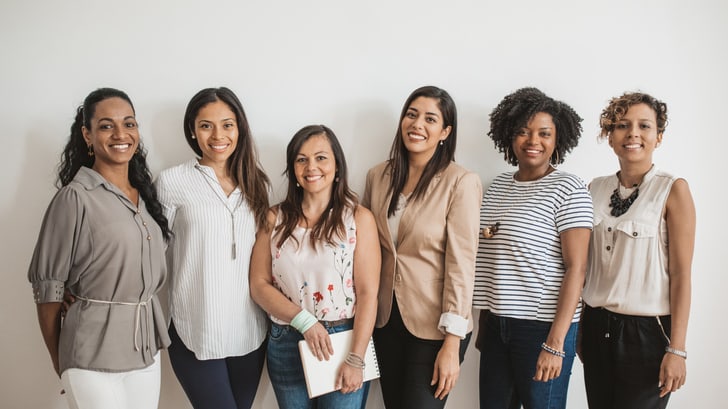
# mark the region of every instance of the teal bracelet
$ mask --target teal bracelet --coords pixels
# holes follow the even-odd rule
[[[300,332],[302,334],[305,332],[318,322],[315,316],[303,308],[295,317],[291,320],[290,325]]]

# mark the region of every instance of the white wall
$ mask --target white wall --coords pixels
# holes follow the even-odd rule
[[[366,169],[385,158],[395,130],[399,111],[410,90],[429,83],[448,89],[458,105],[460,125],[458,162],[478,172],[486,185],[497,173],[508,169],[485,136],[489,113],[505,94],[525,85],[537,86],[550,95],[570,103],[584,118],[584,139],[562,167],[587,179],[616,170],[617,162],[607,145],[596,143],[598,114],[609,98],[627,90],[644,90],[668,102],[671,123],[655,159],[658,165],[686,178],[690,183],[698,211],[687,385],[672,398],[672,408],[685,408],[693,401],[706,408],[721,407],[728,332],[724,323],[724,291],[728,286],[724,256],[726,183],[720,172],[726,162],[725,131],[728,61],[728,6],[722,0],[502,1],[341,1],[232,1],[212,0],[40,1],[6,0],[0,1],[0,138],[5,153],[0,164],[0,257],[4,287],[0,299],[0,406],[4,408],[65,408],[38,329],[26,270],[43,213],[53,193],[54,170],[76,107],[90,90],[107,85],[128,91],[134,102],[154,173],[192,157],[181,133],[182,112],[189,98],[202,87],[227,85],[241,96],[261,152],[264,167],[276,184],[276,199],[281,198],[285,144],[297,129],[313,122],[332,126],[347,152],[354,188],[361,193]],[[449,408],[475,408],[477,400],[477,351],[471,346]],[[188,405],[165,360],[161,408],[184,408]],[[569,408],[586,408],[580,364],[576,363],[571,384]],[[275,408],[275,399],[266,377],[261,383],[256,408]],[[368,407],[382,408],[380,393],[375,384]]]

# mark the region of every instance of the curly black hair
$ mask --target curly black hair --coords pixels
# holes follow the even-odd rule
[[[122,91],[111,88],[99,88],[88,95],[81,106],[77,109],[75,119],[70,129],[70,136],[64,148],[58,168],[58,176],[56,184],[58,188],[65,186],[71,182],[80,168],[84,166],[89,168],[93,167],[95,157],[88,154],[89,149],[83,137],[82,127],[91,128],[91,120],[95,114],[96,104],[110,98],[120,98],[128,103],[135,112],[133,104],[127,94]],[[137,151],[133,156],[129,163],[128,177],[131,185],[138,190],[150,214],[157,223],[161,229],[165,240],[169,239],[171,234],[167,219],[163,213],[162,206],[158,199],[157,193],[152,183],[152,177],[146,159],[146,152],[140,140]]]
[[[518,161],[512,147],[513,138],[536,114],[541,112],[550,114],[556,128],[556,145],[550,161],[554,165],[563,163],[565,157],[578,143],[582,130],[581,122],[582,118],[566,103],[552,99],[536,88],[526,86],[506,96],[490,114],[490,128],[488,135],[494,142],[495,146],[503,155],[507,163],[517,166]]]

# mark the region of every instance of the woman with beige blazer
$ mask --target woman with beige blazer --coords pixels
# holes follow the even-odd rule
[[[478,237],[478,221],[482,188],[479,176],[453,163],[457,125],[455,104],[447,92],[436,87],[428,86],[415,90],[404,104],[389,160],[372,168],[368,173],[363,204],[371,209],[378,227],[382,253],[382,265],[376,326],[374,334],[381,371],[381,383],[385,406],[389,408],[442,408],[449,393],[456,383],[472,329],[471,308]]]

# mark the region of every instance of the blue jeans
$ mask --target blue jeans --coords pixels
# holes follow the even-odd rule
[[[333,392],[311,399],[308,396],[303,369],[298,348],[298,342],[304,338],[297,330],[289,326],[272,323],[268,339],[267,360],[268,373],[275,393],[278,404],[281,409],[359,409],[364,408],[369,389],[369,382],[365,382],[362,388],[355,392],[344,394],[338,391]],[[329,333],[334,333],[352,329],[352,323],[330,327],[325,326]]]
[[[481,340],[480,377],[480,409],[516,409],[522,406],[526,409],[562,409],[566,407],[567,390],[575,354],[577,323],[572,323],[565,337],[564,348],[567,356],[563,360],[560,376],[548,382],[533,381],[538,356],[542,350],[541,345],[546,339],[552,323],[548,322],[501,317],[483,311],[487,316],[481,323],[478,336]]]

